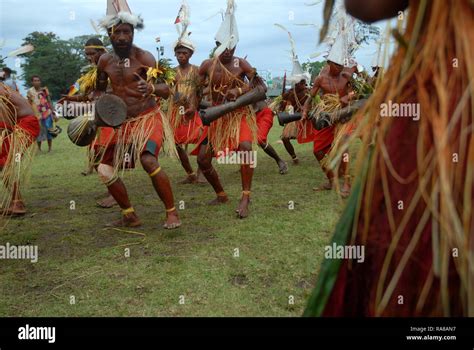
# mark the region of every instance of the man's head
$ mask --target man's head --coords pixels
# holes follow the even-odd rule
[[[133,45],[134,34],[134,30],[133,26],[127,23],[123,23],[116,26],[114,26],[108,29],[108,34],[115,52],[120,58],[128,58]]]
[[[231,62],[233,58],[235,53],[236,47],[232,48],[234,49],[228,49],[228,48],[219,56],[219,60],[224,64],[227,64]],[[216,40],[216,45],[218,49],[221,45],[221,43],[217,41]]]
[[[106,51],[104,46],[101,40],[97,38],[91,38],[86,42],[85,47],[85,54],[88,61],[92,64],[97,64],[100,58]]]
[[[37,75],[33,75],[31,78],[31,82],[34,88],[39,89],[41,86],[41,80],[39,76]]]
[[[4,73],[4,77],[5,79],[9,79],[11,76],[12,70],[7,67],[3,67],[5,68],[2,68],[2,70]]]
[[[306,89],[306,81],[307,80],[303,79],[301,80],[297,83],[295,85],[295,91],[297,92],[304,91],[302,90]]]
[[[344,68],[344,66],[333,62],[332,61],[328,61],[329,69],[330,67],[329,74],[333,76],[337,76],[340,75]]]
[[[175,49],[175,58],[176,56],[178,62],[180,65],[184,65],[188,64],[190,59],[192,56],[194,52],[190,49],[186,47],[178,45]]]

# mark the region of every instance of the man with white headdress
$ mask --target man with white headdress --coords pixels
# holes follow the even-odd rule
[[[285,110],[290,113],[298,113],[302,112],[303,107],[308,97],[308,89],[307,85],[310,81],[311,77],[309,73],[304,71],[299,61],[296,51],[296,46],[293,38],[290,32],[283,26],[279,24],[274,24],[278,27],[284,30],[288,35],[291,47],[292,63],[293,66],[291,76],[286,80],[292,84],[292,88],[282,95],[281,111]],[[292,158],[294,165],[300,164],[291,141],[293,139],[297,139],[299,143],[303,143],[312,142],[312,127],[310,122],[306,120],[301,120],[286,124],[281,135],[281,139],[285,148]]]
[[[215,38],[217,46],[213,58],[204,61],[199,69],[199,73],[204,86],[206,81],[209,88],[209,99],[212,105],[217,106],[236,99],[258,86],[266,88],[262,80],[258,76],[256,70],[245,59],[234,56],[239,37],[235,16],[235,0],[228,0],[225,18]],[[218,175],[212,165],[212,158],[217,152],[236,151],[248,154],[252,151],[252,144],[257,141],[257,130],[255,113],[249,105],[226,114],[222,117],[212,122],[208,129],[206,139],[201,138],[201,143],[207,146],[201,148],[198,158],[199,165],[204,175],[215,191],[218,197],[209,204],[219,204],[228,202],[228,198],[220,182]],[[249,214],[249,209],[253,169],[251,164],[241,164],[242,190],[242,196],[236,212],[239,218],[246,218]],[[248,83],[244,80],[248,79]]]
[[[343,36],[339,36],[336,40],[331,49],[327,58],[328,68],[323,69],[320,74],[315,80],[308,99],[305,104],[303,110],[303,118],[307,119],[312,107],[314,97],[319,93],[322,95],[321,99],[328,98],[330,95],[338,97],[340,107],[344,107],[348,105],[351,88],[350,84],[351,74],[345,67],[349,62]],[[323,161],[330,150],[334,139],[334,126],[330,126],[320,130],[313,130],[314,142],[313,153],[320,164],[329,182],[313,189],[317,191],[330,190],[334,187],[337,178],[333,172],[327,168]],[[348,157],[341,162],[340,172],[344,175],[344,183],[340,191],[342,197],[349,197],[351,187],[348,163]]]
[[[179,37],[173,47],[176,58],[179,64],[175,69],[176,71],[175,84],[171,92],[171,96],[168,110],[170,123],[173,129],[176,146],[181,163],[187,174],[187,177],[180,184],[198,183],[198,176],[194,172],[189,160],[188,154],[182,145],[197,144],[203,130],[202,122],[198,114],[199,98],[199,70],[197,66],[190,64],[190,59],[195,51],[195,46],[190,37],[190,32],[188,31],[189,21],[189,8],[186,2],[183,1],[175,23],[178,31]],[[200,171],[198,168],[198,175]]]
[[[139,16],[132,14],[126,0],[108,0],[107,17],[101,21],[101,27],[107,30],[114,52],[103,54],[99,60],[98,65],[96,93],[101,94],[106,93],[110,81],[111,94],[120,97],[125,103],[127,107],[127,119],[116,131],[113,137],[106,146],[106,150],[97,169],[100,177],[122,210],[122,218],[110,226],[134,227],[142,225],[129,199],[125,185],[119,177],[118,172],[126,162],[134,164],[140,161],[144,169],[148,173],[156,192],[166,207],[166,217],[163,227],[167,229],[174,229],[181,225],[180,219],[174,204],[173,192],[168,177],[164,172],[158,162],[158,156],[162,148],[170,150],[175,149],[172,132],[156,101],[157,97],[168,99],[170,92],[168,85],[152,78],[161,78],[157,64],[152,54],[133,45],[134,34],[135,30],[143,28],[143,19]],[[130,156],[130,149],[134,150]]]

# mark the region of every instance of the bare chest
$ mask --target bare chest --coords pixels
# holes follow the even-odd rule
[[[338,77],[332,77],[328,76],[323,78],[321,84],[321,90],[322,88],[324,94],[337,94],[340,96],[345,96],[347,93],[347,86],[348,82],[346,78],[340,76]]]
[[[110,79],[112,85],[129,85],[133,83],[138,81],[136,74],[140,75],[144,79],[146,80],[147,67],[144,67],[137,59],[133,58],[120,59],[117,57],[113,57],[115,58],[111,59],[105,70],[105,71]]]

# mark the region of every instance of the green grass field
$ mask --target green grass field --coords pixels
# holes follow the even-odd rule
[[[85,150],[73,145],[64,131],[55,141],[53,153],[37,153],[28,187],[24,193],[29,212],[24,218],[10,220],[0,233],[0,244],[22,245],[29,244],[39,246],[39,259],[37,263],[23,260],[0,260],[0,316],[301,316],[315,283],[322,258],[342,208],[342,203],[334,192],[316,193],[311,190],[325,179],[312,154],[312,144],[295,146],[302,165],[290,167],[289,174],[280,176],[275,162],[259,149],[257,167],[254,176],[251,216],[245,220],[236,219],[234,212],[241,192],[240,177],[234,164],[217,166],[223,184],[231,199],[230,204],[212,208],[205,204],[215,197],[210,185],[177,185],[185,175],[178,161],[162,158],[161,163],[171,179],[177,204],[184,200],[185,209],[180,211],[183,225],[179,230],[168,232],[161,228],[165,211],[142,167],[126,173],[125,180],[132,202],[145,225],[130,232],[104,229],[104,225],[119,218],[118,208],[104,210],[96,207],[95,200],[106,192],[96,174],[85,177],[79,174],[85,167]],[[269,139],[279,154],[288,161],[289,157],[282,145],[277,143],[281,130],[276,122]],[[294,210],[289,209],[289,201],[294,201]],[[71,201],[75,202],[75,210],[70,209]],[[65,131],[67,125],[64,121],[60,123]]]

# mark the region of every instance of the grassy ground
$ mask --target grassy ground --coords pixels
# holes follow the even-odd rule
[[[315,282],[322,258],[341,210],[341,203],[334,192],[316,193],[310,189],[324,180],[322,172],[316,165],[310,144],[298,145],[296,149],[301,161],[301,166],[290,166],[289,175],[280,176],[275,162],[259,150],[254,180],[251,216],[246,220],[238,220],[233,214],[241,191],[239,174],[235,165],[221,165],[217,168],[225,188],[231,198],[231,204],[211,208],[204,203],[214,198],[211,186],[177,185],[178,181],[183,178],[184,172],[177,161],[162,158],[161,163],[172,181],[176,202],[184,201],[185,208],[180,214],[184,225],[178,231],[166,232],[161,227],[165,212],[142,168],[127,173],[125,180],[131,199],[145,226],[130,233],[104,229],[104,224],[119,218],[118,208],[106,210],[95,207],[95,198],[106,192],[96,175],[85,177],[80,175],[85,163],[84,150],[73,145],[64,133],[55,141],[53,153],[38,154],[34,164],[29,187],[24,193],[29,211],[25,218],[11,220],[0,233],[0,244],[33,244],[39,246],[39,259],[37,263],[26,261],[0,260],[0,316],[300,316]],[[282,129],[276,124],[269,139],[281,156],[289,159],[282,145],[276,143]],[[289,210],[289,201],[294,201],[294,210]],[[70,209],[71,200],[75,202],[75,210]],[[130,257],[126,257],[129,248]]]

